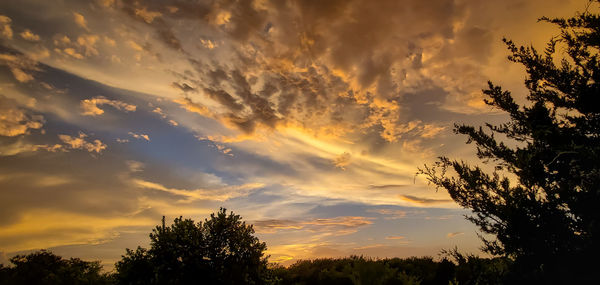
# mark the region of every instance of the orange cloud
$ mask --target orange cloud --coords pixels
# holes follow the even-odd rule
[[[106,149],[107,145],[101,142],[100,140],[96,139],[90,142],[85,139],[88,136],[82,132],[80,132],[78,137],[74,137],[67,135],[62,134],[58,136],[60,140],[64,142],[67,147],[71,149],[82,149],[91,152],[99,153]]]
[[[149,24],[153,22],[155,18],[162,16],[162,13],[154,11],[150,11],[145,7],[141,9],[135,9],[135,15],[142,19],[147,23]]]
[[[82,14],[75,12],[73,12],[73,15],[75,23],[79,26],[87,31],[89,31],[89,29],[87,25],[87,22],[85,18]]]
[[[36,42],[40,40],[40,36],[35,34],[28,29],[26,29],[19,35],[24,39],[28,41],[35,42]]]
[[[405,236],[386,236],[385,239],[388,240],[400,240],[405,239]]]
[[[90,99],[85,99],[80,102],[80,105],[83,110],[82,115],[94,116],[104,114],[104,110],[99,108],[99,106],[104,105],[108,105],[113,107],[119,110],[122,110],[126,112],[132,112],[136,111],[136,106],[134,105],[123,102],[116,100],[111,100],[106,98],[102,96],[98,96]]]
[[[0,35],[1,35],[6,38],[11,39],[12,39],[13,35],[13,32],[11,26],[11,22],[12,22],[11,18],[8,17],[3,15],[0,15]]]
[[[0,95],[0,136],[5,136],[12,137],[27,134],[29,130],[40,129],[42,128],[44,121],[43,117],[40,115],[33,115],[27,114],[26,110],[18,107],[15,101]]]
[[[454,233],[449,233],[447,234],[447,238],[453,238],[459,235],[461,235],[465,233],[463,232],[452,232]]]
[[[139,139],[143,139],[147,141],[150,141],[149,135],[145,134],[139,134],[132,132],[128,132],[128,134],[132,136],[134,138]]]

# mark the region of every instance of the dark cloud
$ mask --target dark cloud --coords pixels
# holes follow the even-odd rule
[[[195,93],[197,92],[196,88],[195,88],[191,86],[186,83],[182,83],[174,82],[171,85],[171,86],[184,92],[185,93],[189,92],[193,92]]]
[[[223,90],[213,90],[205,87],[204,92],[210,98],[218,102],[222,105],[226,107],[230,110],[234,112],[238,112],[242,110],[244,107],[242,104],[238,103],[236,99],[227,92]]]
[[[390,184],[386,185],[369,185],[369,189],[394,189],[403,188],[408,186],[410,185],[402,184]]]
[[[151,1],[147,3],[143,2],[126,0],[121,2],[121,9],[128,15],[137,20],[151,26],[155,29],[157,37],[160,41],[169,47],[178,51],[184,51],[181,43],[178,37],[176,36],[170,23],[165,20],[164,13],[169,11],[167,5],[158,5],[154,2]],[[146,8],[145,4],[151,4],[155,3]],[[159,10],[152,10],[156,8]]]
[[[448,199],[434,199],[418,197],[410,195],[399,195],[402,199],[411,202],[428,205],[452,202],[452,200]]]

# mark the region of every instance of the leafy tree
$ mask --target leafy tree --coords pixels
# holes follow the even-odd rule
[[[50,252],[51,251],[43,250],[26,255],[16,255],[9,260],[15,265],[11,267],[0,266],[0,284],[63,284],[67,285],[88,284],[111,284],[112,281],[108,275],[102,273],[102,267],[98,261],[90,262],[75,258],[65,259]]]
[[[142,285],[145,284],[157,284],[155,277],[153,264],[147,250],[138,246],[138,248],[134,251],[126,248],[126,253],[121,260],[116,263],[115,268],[116,269],[115,278],[118,284]]]
[[[234,284],[251,283],[259,283],[261,276],[266,269],[267,259],[263,257],[267,244],[259,242],[258,238],[254,237],[254,229],[241,221],[241,217],[232,213],[228,216],[224,208],[216,214],[211,214],[210,220],[206,220],[203,226],[204,232],[205,242],[207,246],[206,256],[209,261],[210,268],[218,272],[216,280],[220,283],[230,283]]]
[[[513,258],[519,279],[529,278],[537,283],[541,279],[548,283],[571,283],[575,280],[590,281],[594,265],[587,260],[595,260],[599,254],[600,224],[600,107],[600,16],[587,11],[566,19],[541,18],[540,21],[552,23],[560,28],[562,34],[550,40],[543,53],[532,47],[518,46],[510,40],[504,40],[511,54],[509,60],[523,65],[527,73],[525,84],[528,90],[527,103],[523,105],[517,104],[511,93],[489,82],[489,89],[483,91],[487,96],[486,103],[507,113],[510,117],[509,121],[500,125],[486,124],[485,128],[466,125],[455,125],[455,133],[468,135],[467,143],[475,143],[478,157],[495,168],[489,170],[460,161],[443,157],[433,166],[421,170],[435,186],[446,189],[457,203],[474,213],[467,218],[478,226],[483,233],[493,235],[495,239],[482,238],[486,252]],[[589,1],[595,7],[600,1]]]
[[[148,250],[138,247],[135,251],[127,249],[126,253],[116,265],[116,278],[120,284],[196,284],[200,283],[217,284],[261,284],[266,271],[267,258],[263,256],[267,245],[259,241],[254,235],[253,227],[244,223],[239,215],[227,214],[225,209],[221,208],[219,212],[211,215],[210,219],[197,223],[190,219],[175,218],[173,225],[166,226],[163,218],[162,226],[157,226],[150,235],[151,242]]]

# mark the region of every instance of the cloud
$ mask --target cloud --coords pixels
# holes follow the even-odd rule
[[[13,35],[13,31],[11,27],[11,22],[12,22],[11,18],[8,17],[4,15],[0,15],[0,35],[1,35],[6,38],[11,39],[12,39]]]
[[[174,50],[183,52],[182,44],[173,31],[169,23],[162,18],[163,12],[148,7],[140,6],[140,3],[136,1],[130,1],[128,0],[121,3],[121,10],[135,19],[153,27],[155,30],[156,38],[166,45]],[[160,5],[162,10],[170,10],[167,5]],[[152,4],[151,2],[146,4]]]
[[[150,141],[150,139],[148,135],[146,134],[140,134],[142,133],[138,134],[133,132],[128,132],[129,135],[136,139],[143,139],[147,141]]]
[[[310,225],[327,226],[339,226],[348,228],[352,228],[359,227],[372,224],[373,223],[370,218],[357,216],[341,216],[343,217],[328,218],[316,219],[309,221],[304,223]]]
[[[191,189],[193,190],[183,189],[169,188],[157,183],[152,182],[139,179],[133,179],[132,183],[136,186],[141,188],[155,190],[171,194],[175,197],[180,198],[180,201],[185,201],[186,203],[201,200],[225,201],[230,199],[248,195],[252,191],[264,187],[264,184],[258,183],[250,183],[239,185],[227,186],[216,189]]]
[[[44,144],[34,144],[28,143],[23,140],[17,140],[16,142],[9,144],[0,144],[0,156],[12,156],[17,155],[23,153],[35,152],[39,150],[43,150],[51,152],[64,151],[63,145],[57,144],[52,145]]]
[[[76,42],[83,51],[86,57],[87,56],[95,56],[99,55],[99,52],[96,47],[96,43],[99,41],[100,37],[97,35],[88,34],[86,35],[78,36],[78,37]]]
[[[269,220],[264,220],[256,221],[252,222],[252,224],[256,230],[260,233],[274,233],[278,231],[284,229],[296,229],[296,230],[305,228],[303,224],[299,222],[290,220],[285,220],[271,219]]]
[[[167,117],[166,113],[159,107],[156,107],[156,108],[152,110],[152,112],[160,115],[163,119]]]
[[[135,50],[140,52],[144,50],[143,47],[134,41],[133,40],[129,40],[128,42],[127,40],[127,44],[130,45],[128,46]]]
[[[208,39],[201,39],[200,41],[202,45],[203,46],[208,49],[213,49],[217,47],[218,47],[218,45],[212,41]]]
[[[172,84],[178,91],[198,93],[177,102],[202,106],[200,113],[210,115],[228,126],[250,134],[259,129],[285,128],[290,125],[304,125],[307,129],[326,130],[344,137],[375,132],[387,143],[401,143],[420,151],[418,147],[442,133],[446,126],[437,122],[414,120],[401,103],[407,94],[422,90],[426,86],[442,86],[449,97],[464,98],[466,93],[480,91],[480,87],[456,78],[463,71],[469,74],[481,74],[481,67],[491,55],[483,51],[491,41],[490,30],[469,21],[471,16],[468,5],[446,0],[437,0],[426,7],[418,1],[408,1],[402,4],[392,1],[375,2],[359,0],[316,5],[309,1],[300,1],[296,4],[265,2],[251,4],[238,2],[216,1],[212,4],[178,2],[166,4],[151,2],[124,1],[120,8],[133,18],[152,28],[163,42],[179,51],[186,50],[183,54],[195,68],[196,74],[186,73],[189,80]],[[176,22],[185,22],[198,28],[198,36],[202,37],[201,46],[208,51],[200,51],[178,40],[176,36],[180,34]],[[427,108],[431,113],[439,109],[445,98],[441,98]],[[289,19],[302,18],[303,25],[291,25]],[[205,52],[219,53],[207,61]],[[454,82],[452,87],[445,88],[446,82]],[[465,52],[463,47],[471,47],[473,51]],[[219,51],[212,51],[219,42]]]
[[[369,185],[369,189],[397,189],[406,187],[409,185],[401,184],[388,184],[386,185]]]
[[[401,240],[405,239],[405,236],[386,236],[385,239],[388,240]]]
[[[128,167],[131,172],[140,172],[144,169],[145,165],[144,163],[137,161],[131,160],[127,160],[126,163]]]
[[[63,53],[74,58],[79,59],[83,59],[84,57],[83,55],[79,53],[73,48],[66,48],[62,50],[56,49],[54,50],[60,53]]]
[[[232,149],[228,147],[227,146],[222,144],[212,142],[214,143],[214,145],[220,153],[231,156],[234,156],[232,152]]]
[[[89,31],[89,29],[87,25],[87,22],[85,18],[82,14],[75,12],[73,12],[73,17],[76,24],[87,31]]]
[[[40,41],[40,36],[36,34],[35,34],[28,29],[25,29],[24,31],[20,33],[20,36],[24,39],[28,41],[35,42]]]
[[[197,92],[197,90],[186,83],[182,83],[182,84],[175,82],[173,82],[171,86],[174,88],[175,88],[184,92],[184,93],[191,92]]]
[[[424,204],[428,205],[435,204],[440,204],[452,202],[452,200],[446,199],[434,199],[418,197],[410,195],[399,195],[400,199],[409,202],[419,204]]]
[[[100,140],[96,139],[92,141],[88,141],[84,138],[89,137],[81,131],[77,137],[73,137],[68,135],[62,134],[58,135],[59,139],[65,144],[67,148],[74,149],[80,149],[85,150],[91,153],[95,152],[96,153],[100,153],[107,148],[107,145],[101,142]]]
[[[370,209],[372,210],[368,210],[368,212],[378,213],[378,214],[386,216],[385,219],[401,219],[407,216],[407,211],[402,210],[388,209]]]
[[[108,105],[113,107],[119,110],[122,110],[126,112],[132,112],[136,111],[136,106],[131,104],[116,100],[111,100],[106,98],[102,96],[99,96],[88,99],[85,99],[80,102],[80,105],[83,110],[82,115],[93,116],[104,114],[104,110],[99,108],[99,106]]]
[[[109,7],[113,7],[115,4],[116,0],[98,0],[99,3],[103,6],[108,8]]]
[[[333,164],[336,165],[334,166],[343,170],[347,169],[346,168],[346,166],[350,165],[351,161],[351,154],[347,152],[344,152],[333,160]]]
[[[15,100],[7,98],[1,95],[0,96],[0,136],[5,136],[12,137],[27,134],[30,130],[41,129],[44,123],[44,118],[40,115],[30,115],[26,110],[19,107]]]
[[[454,233],[449,233],[447,234],[447,238],[453,238],[459,235],[463,235],[465,233],[463,232],[452,232]]]
[[[0,53],[0,65],[8,66],[15,79],[19,82],[24,83],[32,81],[34,78],[32,74],[29,74],[33,71],[40,71],[37,61],[34,60],[20,53],[15,52],[13,53]]]
[[[98,48],[98,43],[100,43],[101,36],[93,34],[83,34],[78,36],[72,39],[65,35],[59,34],[55,34],[53,37],[54,51],[59,54],[77,59],[83,59],[91,57],[100,55]],[[110,45],[110,38],[107,42],[107,37],[105,36],[104,38],[108,45]]]
[[[153,11],[148,11],[145,7],[140,9],[135,9],[135,15],[144,20],[146,23],[151,24],[154,20],[156,18],[162,16],[162,13]]]
[[[310,232],[316,232],[337,235],[344,235],[356,232],[359,228],[373,224],[372,218],[357,216],[338,216],[340,217],[326,218],[319,218],[303,221],[283,220],[273,219],[256,221],[252,223],[259,233],[275,233],[281,230],[306,230]]]

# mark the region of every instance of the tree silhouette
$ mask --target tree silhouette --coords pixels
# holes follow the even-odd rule
[[[511,93],[489,82],[489,89],[483,91],[487,96],[486,103],[507,113],[511,121],[498,125],[486,124],[486,128],[455,124],[455,132],[469,136],[466,143],[475,143],[478,157],[495,168],[488,171],[464,162],[443,157],[433,166],[426,166],[421,170],[436,187],[445,188],[458,204],[473,211],[473,215],[466,217],[478,226],[483,233],[494,235],[495,239],[484,239],[484,249],[490,253],[514,258],[521,280],[527,276],[535,281],[543,280],[548,283],[571,283],[575,280],[591,281],[593,264],[587,262],[598,257],[600,191],[600,66],[598,53],[600,48],[600,15],[587,11],[566,19],[541,18],[540,21],[556,24],[561,30],[560,36],[551,39],[544,51],[540,52],[532,47],[519,47],[509,40],[504,40],[511,54],[509,60],[523,65],[527,73],[525,84],[528,90],[527,104],[518,105]],[[600,1],[590,1],[590,6]]]
[[[50,252],[51,251],[43,250],[26,255],[16,255],[9,260],[15,265],[12,267],[5,267],[0,264],[0,284],[37,284],[41,285],[48,284],[67,284],[71,285],[86,284],[113,284],[109,276],[101,272],[102,267],[98,261],[90,262],[75,258],[65,259]]]
[[[264,254],[267,245],[259,241],[254,235],[254,227],[245,224],[240,216],[232,213],[227,214],[226,209],[221,208],[219,212],[211,215],[210,219],[197,223],[190,219],[176,218],[171,226],[166,226],[163,216],[162,225],[156,227],[150,235],[151,242],[149,251],[139,246],[135,251],[128,249],[126,253],[116,265],[116,278],[120,284],[195,284],[199,283],[216,284],[260,284],[266,270],[267,260]]]

